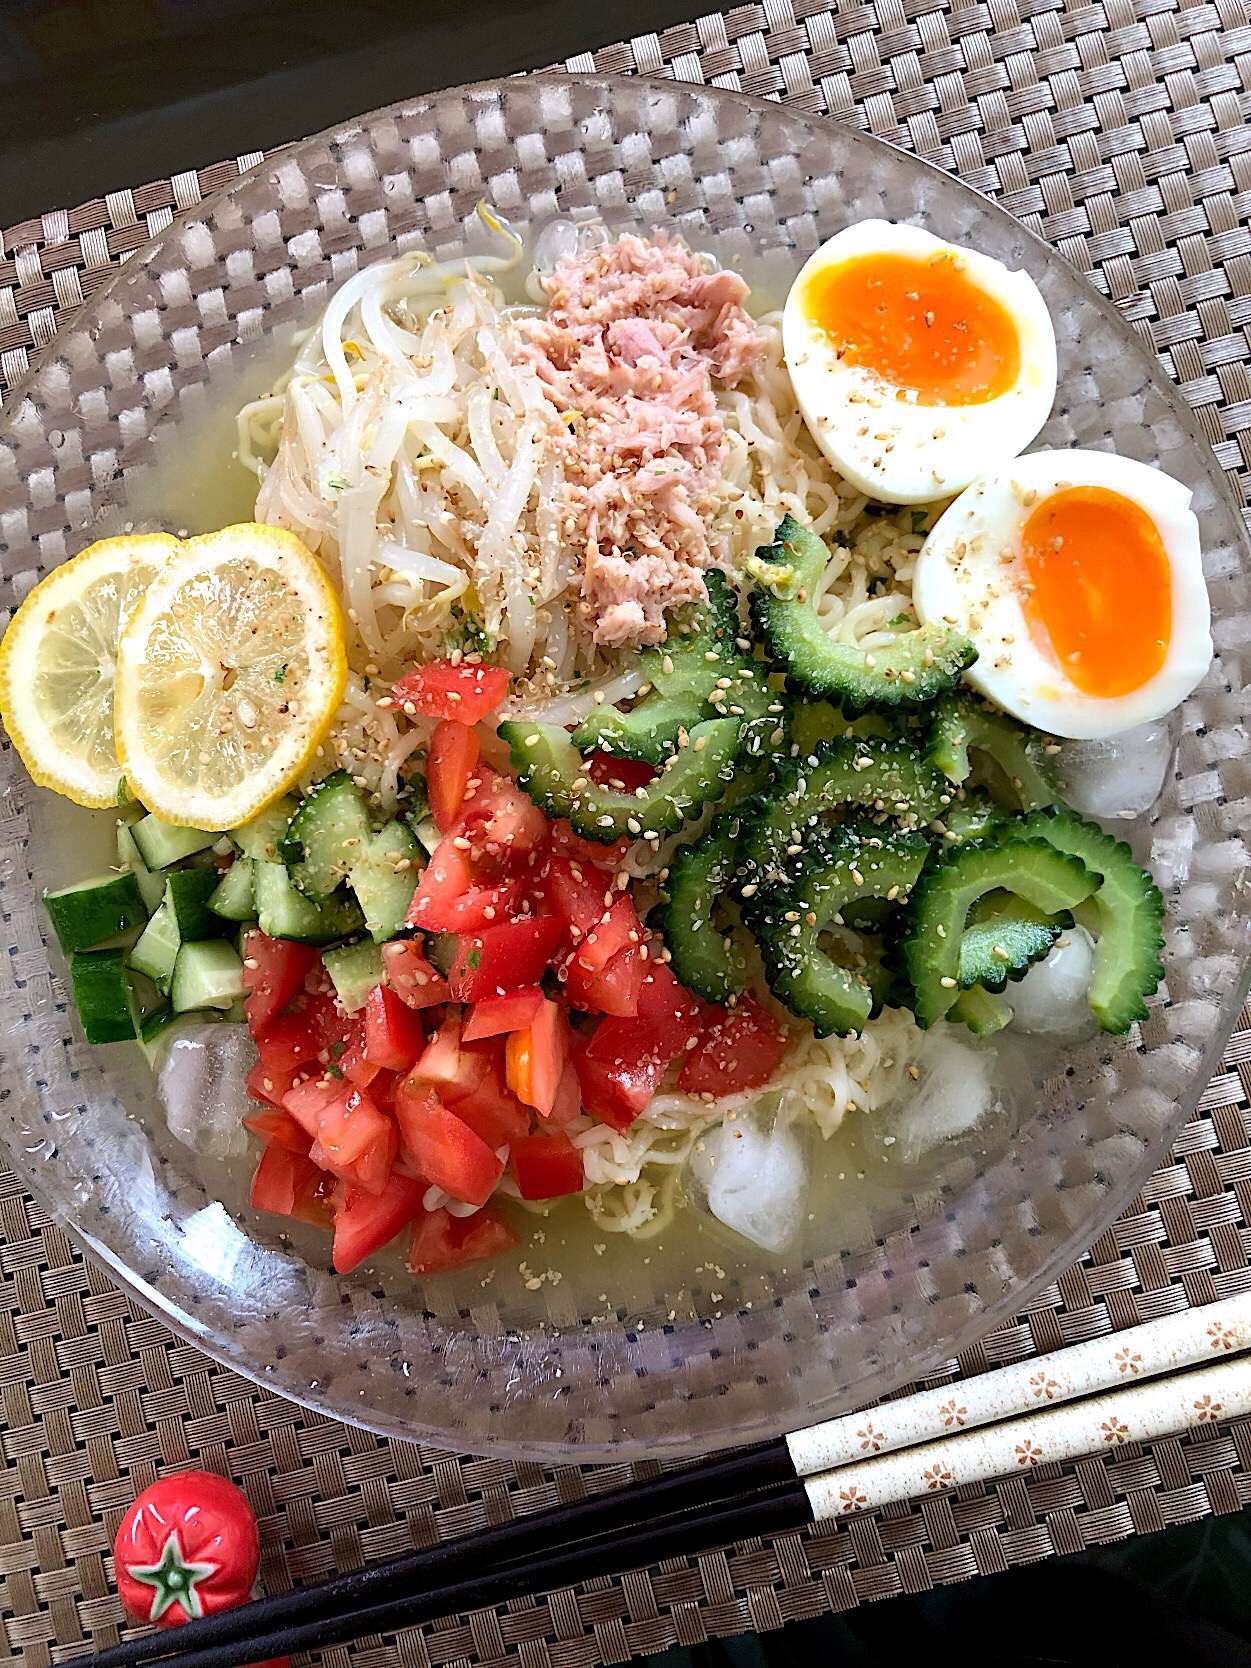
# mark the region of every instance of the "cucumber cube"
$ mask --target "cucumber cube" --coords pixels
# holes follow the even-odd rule
[[[67,954],[87,949],[146,923],[147,911],[135,876],[129,872],[123,875],[109,874],[45,894],[44,901],[61,949]]]

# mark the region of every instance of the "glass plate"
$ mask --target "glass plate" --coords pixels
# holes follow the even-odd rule
[[[247,477],[230,462],[233,404],[263,387],[292,335],[359,266],[417,246],[447,258],[488,244],[476,207],[483,198],[529,234],[557,215],[677,232],[779,296],[810,250],[850,221],[873,215],[914,222],[1032,272],[1050,305],[1060,346],[1060,393],[1040,445],[1112,448],[1169,472],[1195,489],[1220,657],[1175,721],[1176,759],[1156,806],[1127,831],[1167,892],[1167,980],[1141,1029],[1039,1057],[1027,1101],[1013,1122],[956,1142],[903,1182],[888,1167],[872,1119],[857,1124],[843,1191],[827,1186],[805,1256],[740,1256],[730,1242],[685,1230],[622,1255],[591,1227],[563,1248],[564,1218],[553,1217],[524,1248],[525,1267],[419,1283],[388,1262],[342,1280],[326,1273],[325,1240],[287,1241],[244,1207],[244,1178],[199,1161],[166,1133],[136,1050],[87,1048],[67,1010],[65,970],[39,902],[41,888],[85,871],[88,822],[31,785],[6,742],[0,765],[0,894],[9,933],[0,1017],[0,1126],[18,1172],[75,1240],[168,1324],[237,1372],[336,1417],[454,1448],[570,1459],[686,1452],[766,1437],[835,1414],[912,1378],[1015,1313],[1101,1232],[1151,1171],[1209,1078],[1247,988],[1246,840],[1251,784],[1244,729],[1251,601],[1243,532],[1214,459],[1177,392],[1120,317],[1063,260],[962,184],[879,141],[734,94],[641,81],[542,76],[448,91],[371,115],[278,155],[180,219],[134,257],[54,341],[38,369],[11,400],[0,431],[0,524],[6,609],[54,564],[125,523],[195,529],[249,513]]]

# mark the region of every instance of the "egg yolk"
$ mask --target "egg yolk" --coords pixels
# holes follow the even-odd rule
[[[1014,386],[1020,374],[1021,354],[1016,325],[1006,308],[968,279],[961,256],[944,251],[924,259],[890,253],[867,254],[815,272],[806,283],[803,305],[806,315],[821,329],[845,364],[866,368],[894,387],[915,392],[921,405],[964,406],[981,404],[1000,397]]]
[[[1064,673],[1077,688],[1094,697],[1113,698],[1138,689],[1157,673],[1165,661],[1170,637],[1172,612],[1170,564],[1158,529],[1151,517],[1134,501],[1100,486],[1066,486],[1043,500],[1031,512],[1023,528],[1023,555],[1029,583],[1023,606],[1033,635],[1047,638]]]

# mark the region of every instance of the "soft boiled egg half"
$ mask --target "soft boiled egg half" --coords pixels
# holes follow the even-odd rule
[[[846,480],[870,497],[897,504],[925,503],[961,492],[976,475],[1017,455],[1039,433],[1050,411],[1057,379],[1055,337],[1045,302],[1031,278],[975,251],[947,244],[918,227],[869,219],[836,234],[809,258],[789,292],[782,322],[787,365],[803,416],[818,445]]]
[[[1209,601],[1202,572],[1199,530],[1187,487],[1142,463],[1107,453],[1073,450],[1035,453],[976,480],[943,514],[917,557],[913,599],[921,620],[946,622],[971,639],[980,655],[964,676],[1002,708],[1043,732],[1070,738],[1103,738],[1165,715],[1185,698],[1202,678],[1212,658]]]

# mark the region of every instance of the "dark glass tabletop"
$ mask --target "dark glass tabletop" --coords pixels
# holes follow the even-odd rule
[[[540,67],[611,42],[667,28],[708,8],[689,0],[310,0],[0,0],[0,225],[305,135],[361,112],[443,86]]]

